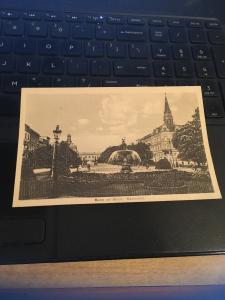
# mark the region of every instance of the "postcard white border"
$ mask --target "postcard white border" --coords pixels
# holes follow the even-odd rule
[[[14,188],[13,207],[51,206],[54,205],[89,204],[101,204],[147,202],[172,201],[201,200],[222,199],[212,159],[209,145],[203,106],[201,87],[197,86],[193,87],[131,87],[111,88],[107,87],[95,88],[29,88],[23,88],[21,94],[21,110],[20,117],[18,151],[17,155],[16,172]],[[76,197],[44,199],[36,199],[20,200],[19,195],[21,171],[23,148],[23,143],[25,131],[25,117],[26,101],[29,101],[29,96],[34,93],[41,96],[48,94],[58,93],[56,95],[75,94],[84,94],[89,95],[98,94],[124,94],[135,93],[139,95],[149,93],[163,93],[188,93],[192,92],[196,94],[200,115],[204,145],[207,159],[209,172],[211,179],[214,192],[212,193],[206,193],[154,195],[126,196],[98,197]]]

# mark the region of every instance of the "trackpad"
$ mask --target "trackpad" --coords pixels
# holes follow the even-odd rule
[[[19,244],[17,245],[26,244],[33,244],[40,243],[44,240],[45,234],[45,221],[42,219],[8,219],[6,220],[0,220],[0,245],[7,245],[14,244],[12,245]]]

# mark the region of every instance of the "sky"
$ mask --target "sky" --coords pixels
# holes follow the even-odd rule
[[[66,93],[61,92],[59,93],[54,89],[47,93],[36,94],[35,92],[26,96],[25,103],[25,122],[42,136],[49,136],[53,142],[53,131],[58,124],[62,131],[61,140],[65,140],[68,133],[72,135],[72,140],[77,146],[79,152],[100,152],[105,151],[106,147],[121,144],[122,137],[125,137],[128,144],[150,133],[155,128],[163,124],[163,117],[165,98],[165,89],[163,88],[154,92],[149,88],[143,93],[138,93],[138,88],[121,93],[118,88],[113,90],[101,89],[97,89],[92,93],[83,91],[81,94],[78,89],[72,89]],[[197,104],[197,95],[193,92],[180,93],[167,91],[167,97],[173,116],[175,124],[180,125],[184,124],[191,119]]]

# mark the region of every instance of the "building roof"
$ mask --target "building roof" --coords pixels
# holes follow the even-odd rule
[[[169,114],[167,113],[172,114],[171,112],[167,98],[167,96],[165,93],[165,103],[164,114]]]
[[[166,93],[165,95],[165,99],[164,114],[164,123],[160,126],[159,126],[152,130],[152,132],[150,134],[146,135],[140,139],[138,140],[141,141],[145,140],[153,136],[158,133],[164,132],[164,129],[166,126],[167,130],[165,131],[169,131],[172,132],[181,127],[181,125],[174,125],[170,127],[166,125],[165,119],[166,115],[171,115],[171,119],[172,117],[172,112],[171,112],[167,97]]]
[[[39,137],[40,137],[40,134],[31,128],[29,125],[25,124],[25,131],[26,131]]]

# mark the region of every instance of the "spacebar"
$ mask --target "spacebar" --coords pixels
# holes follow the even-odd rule
[[[45,234],[45,221],[42,219],[6,219],[4,220],[0,220],[0,245],[4,245],[17,244],[19,245],[24,244],[33,244],[40,243],[44,240]]]

